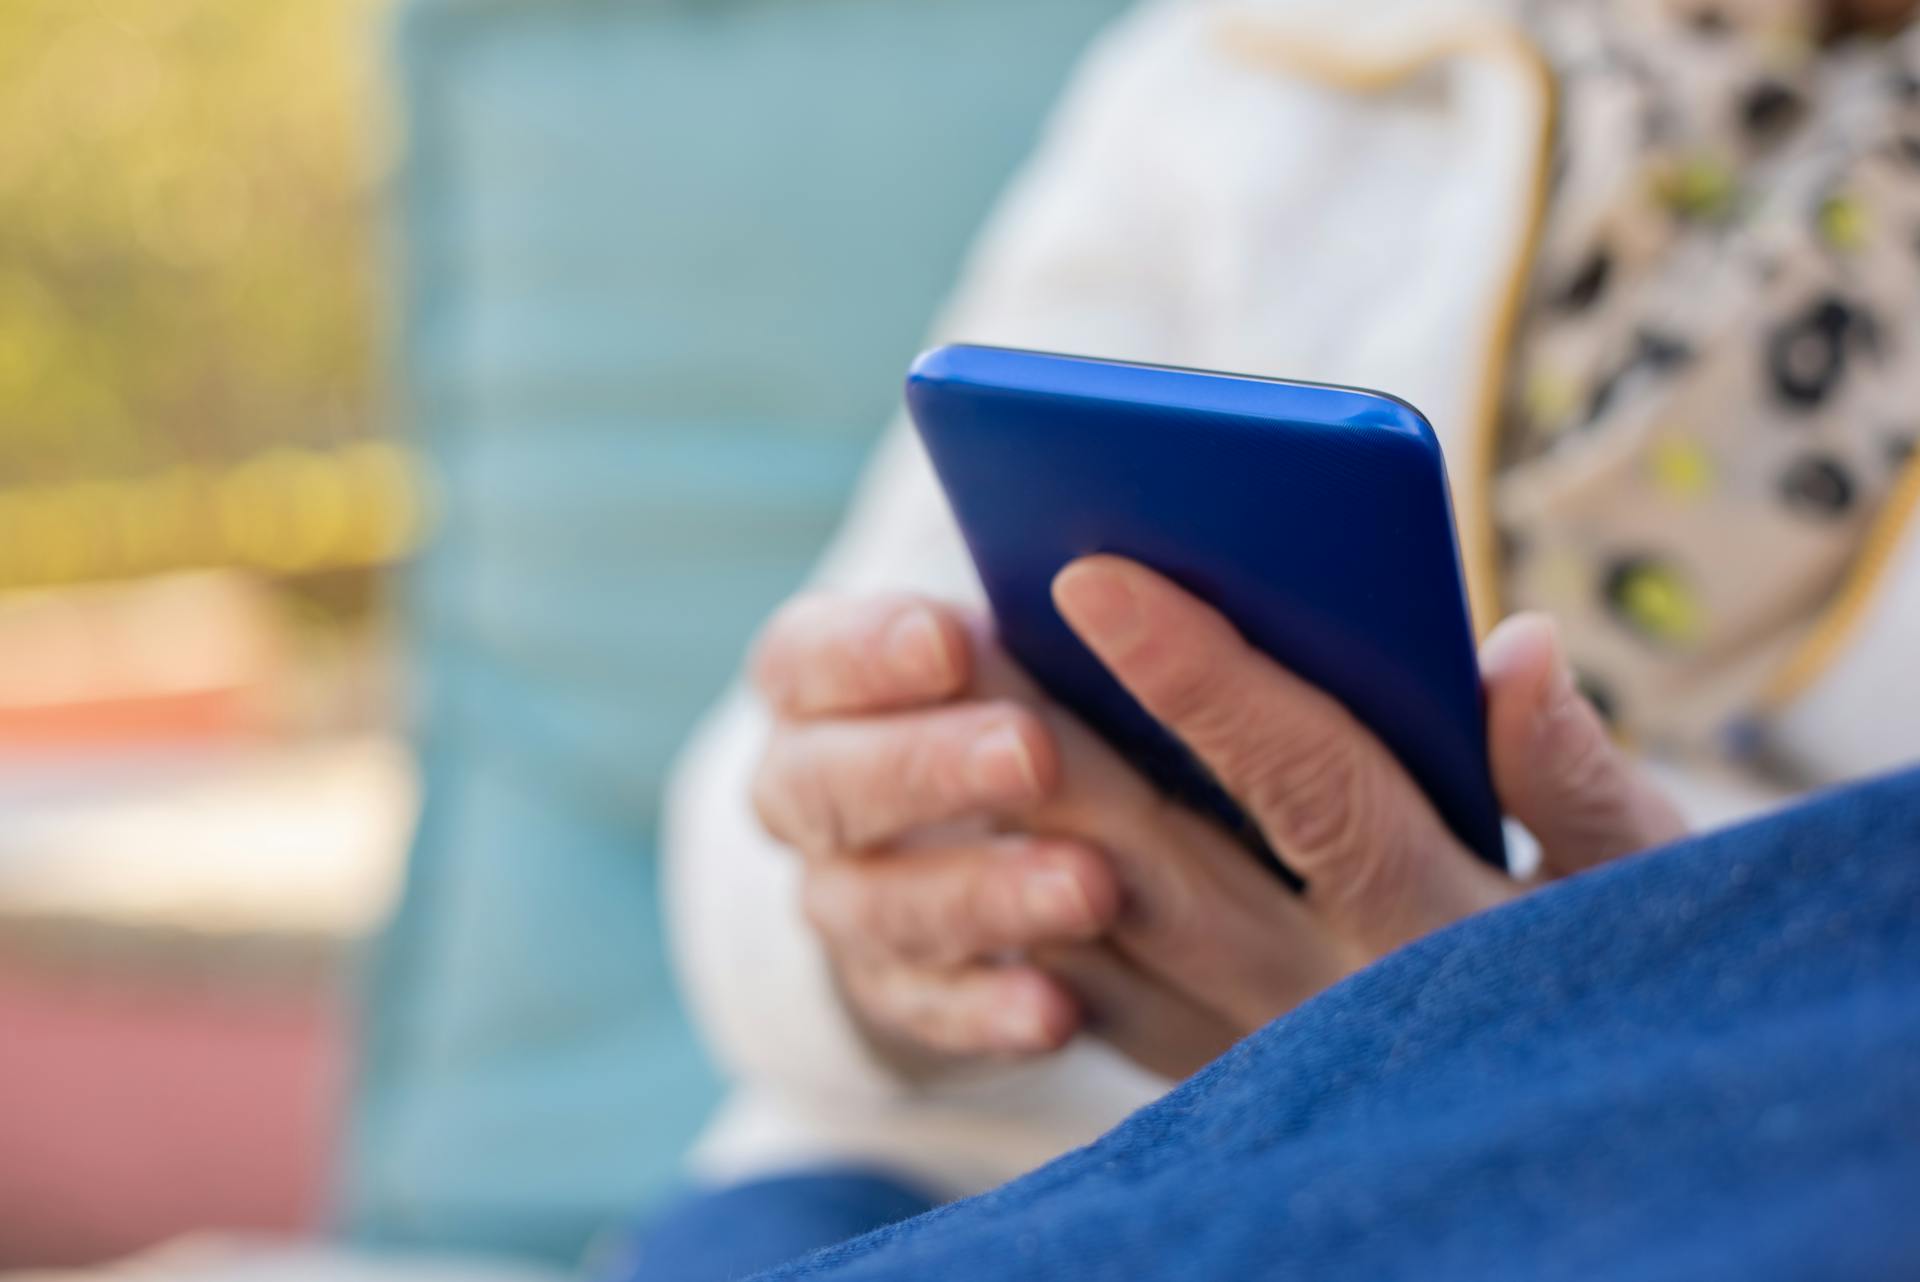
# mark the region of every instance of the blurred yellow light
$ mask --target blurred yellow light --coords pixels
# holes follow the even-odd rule
[[[379,563],[403,557],[416,547],[422,520],[418,468],[410,453],[389,442],[369,441],[345,448],[339,456],[353,499],[353,518],[346,529],[341,550],[344,560],[361,563]]]
[[[251,459],[230,471],[219,483],[216,500],[219,524],[228,553],[237,561],[284,573],[316,568],[324,562],[347,521],[345,488],[336,462],[309,451],[281,448]]]
[[[210,484],[200,469],[183,464],[127,484],[122,502],[119,530],[126,557],[141,569],[177,568],[199,564],[210,559],[214,550],[208,529]]]
[[[31,584],[58,583],[82,576],[88,567],[93,539],[83,507],[84,500],[73,493],[71,487],[55,487],[16,495],[16,520],[20,536],[14,550],[22,581]]]
[[[26,534],[25,527],[26,517],[24,496],[10,491],[0,490],[0,587],[22,582],[25,577],[25,562],[22,550]]]
[[[280,575],[390,563],[412,552],[425,520],[421,469],[410,451],[387,441],[365,441],[329,451],[279,447],[221,471],[183,464],[141,477],[0,490],[0,588],[126,576],[198,565],[239,564]]]

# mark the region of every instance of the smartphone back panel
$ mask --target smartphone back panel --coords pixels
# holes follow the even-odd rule
[[[1071,560],[1097,551],[1127,556],[1167,575],[1221,610],[1253,645],[1337,699],[1386,743],[1466,846],[1495,866],[1506,866],[1500,814],[1488,770],[1483,702],[1444,465],[1434,432],[1417,410],[1395,398],[1360,390],[985,347],[949,346],[922,355],[907,376],[906,398],[987,592],[1003,644],[1038,681],[1172,795],[1218,818],[1271,860],[1240,812],[1191,756],[1119,686],[1059,617],[1051,602],[1050,581]]]

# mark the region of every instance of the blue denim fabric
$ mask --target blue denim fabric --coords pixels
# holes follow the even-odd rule
[[[764,1279],[1203,1279],[1920,1278],[1920,771],[1826,795],[1769,819],[1608,866],[1451,928],[1391,956],[1265,1029],[1100,1140],[996,1191],[905,1221],[764,1275]]]
[[[933,1198],[881,1172],[859,1167],[803,1171],[689,1194],[663,1208],[620,1256],[593,1272],[598,1278],[639,1282],[736,1282],[772,1265],[922,1213],[936,1204]]]

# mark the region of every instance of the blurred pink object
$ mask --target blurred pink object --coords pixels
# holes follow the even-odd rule
[[[304,744],[78,758],[0,768],[0,1267],[91,1264],[195,1230],[306,1232],[321,1226],[349,1059],[349,978],[353,956],[386,908],[402,858],[415,804],[410,757],[392,738],[368,735]]]
[[[202,1227],[296,1232],[319,1226],[346,1054],[339,994],[325,991],[240,994],[157,985],[145,992],[117,980],[77,980],[4,965],[0,975],[0,1153],[0,1266],[80,1264],[98,1261]]]

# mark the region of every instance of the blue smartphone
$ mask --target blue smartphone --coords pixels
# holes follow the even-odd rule
[[[1003,645],[1050,694],[1082,718],[1166,792],[1223,823],[1294,886],[1299,882],[1199,763],[1124,690],[1070,630],[1051,603],[1050,582],[1068,562],[1096,551],[1126,556],[1161,572],[1219,609],[1255,647],[1339,700],[1390,749],[1465,845],[1496,867],[1507,867],[1501,817],[1488,766],[1484,706],[1443,457],[1431,425],[1405,401],[1365,390],[990,347],[953,344],[924,353],[908,372],[905,398],[984,585]]]

